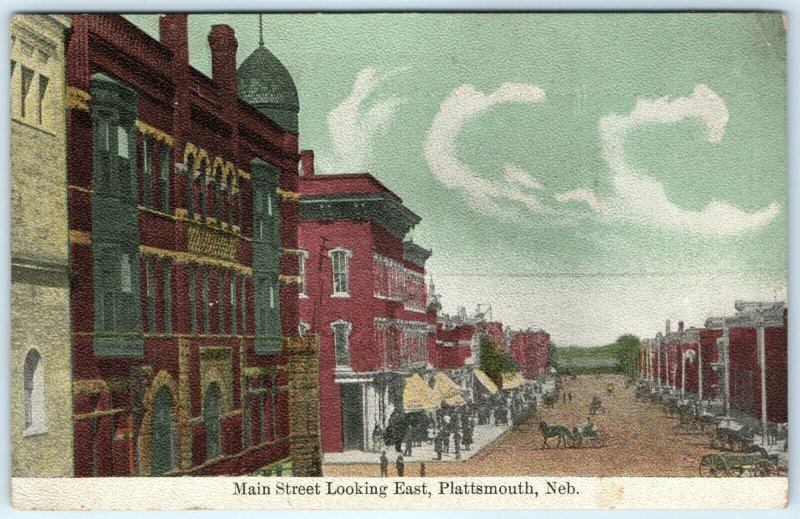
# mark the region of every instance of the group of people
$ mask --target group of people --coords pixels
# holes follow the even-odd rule
[[[376,421],[372,433],[372,452],[384,451],[385,446],[393,446],[398,454],[398,463],[403,464],[403,457],[411,457],[415,447],[420,447],[425,443],[433,446],[436,460],[441,460],[443,455],[452,453],[455,459],[461,459],[462,450],[470,451],[474,442],[474,433],[477,426],[493,424],[499,426],[518,423],[535,411],[537,404],[537,386],[525,386],[515,390],[484,396],[474,401],[458,406],[443,405],[434,411],[423,411],[403,413],[397,408],[392,412],[385,427]]]

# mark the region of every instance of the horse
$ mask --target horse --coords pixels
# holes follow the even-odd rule
[[[549,425],[544,421],[540,421],[539,426],[544,438],[543,444],[543,448],[547,448],[547,440],[552,437],[557,437],[558,439],[556,447],[560,447],[563,442],[566,446],[566,439],[570,434],[570,430],[565,426],[557,424]]]

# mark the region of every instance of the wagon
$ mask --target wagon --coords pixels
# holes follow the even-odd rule
[[[754,431],[751,427],[740,424],[733,420],[723,419],[712,432],[710,446],[713,448],[726,448],[730,450],[736,450],[747,451],[753,448]]]
[[[740,477],[744,475],[752,477],[765,477],[778,475],[778,469],[776,461],[777,457],[766,456],[762,453],[747,455],[732,455],[712,454],[704,455],[701,460],[699,466],[700,475],[706,477]]]
[[[591,431],[584,430],[580,431],[576,427],[565,437],[567,441],[567,446],[571,448],[602,448],[607,445],[606,436],[599,431],[595,430]]]

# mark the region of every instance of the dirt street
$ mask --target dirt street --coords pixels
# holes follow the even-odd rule
[[[508,431],[468,461],[444,463],[426,460],[426,472],[428,476],[657,476],[698,476],[698,464],[703,454],[714,452],[709,446],[709,435],[683,434],[675,430],[676,418],[667,418],[661,409],[635,400],[633,386],[625,390],[623,376],[607,375],[598,378],[594,376],[582,376],[574,380],[564,377],[563,391],[572,393],[573,402],[564,404],[559,394],[558,403],[551,409],[539,408],[539,415]],[[566,425],[570,428],[584,421],[593,395],[599,395],[606,410],[592,417],[597,427],[607,437],[607,446],[600,448],[555,448],[556,438],[548,439],[549,448],[542,448],[543,438],[538,426],[539,420]],[[323,469],[326,476],[378,476],[379,469],[377,464],[325,465]],[[405,472],[409,477],[419,474],[419,460],[406,461]],[[606,389],[610,383],[614,385],[614,392],[610,395]],[[394,475],[394,464],[390,463],[389,476]]]

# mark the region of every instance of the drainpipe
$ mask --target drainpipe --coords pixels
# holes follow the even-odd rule
[[[730,382],[729,378],[730,374],[729,357],[729,330],[723,318],[723,335],[722,348],[724,367],[724,383],[725,387],[724,398],[724,405],[725,415],[728,416],[730,411]]]
[[[681,397],[685,396],[685,378],[686,356],[687,351],[683,351],[681,355],[681,365],[682,369],[681,384]]]
[[[757,331],[757,338],[759,361],[761,384],[761,407],[762,445],[766,445],[767,429],[767,405],[766,382],[766,366],[765,343],[765,330],[762,318]]]
[[[703,396],[703,383],[702,360],[702,347],[701,340],[698,333],[698,344],[697,348],[698,366],[698,399],[702,404]]]

